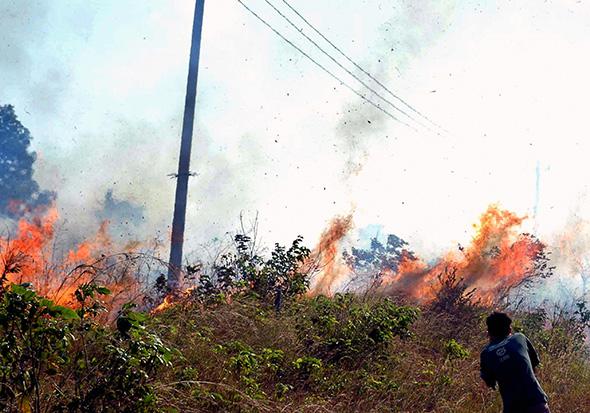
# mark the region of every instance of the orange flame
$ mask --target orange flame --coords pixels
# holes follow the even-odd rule
[[[350,274],[351,270],[346,264],[342,262],[339,252],[339,246],[340,242],[352,227],[352,213],[347,216],[337,217],[333,219],[326,230],[322,233],[319,243],[310,255],[311,260],[319,264],[320,272],[314,280],[309,292],[310,295],[324,294],[329,296],[333,294],[335,288]]]
[[[387,293],[402,293],[418,301],[429,301],[435,297],[437,290],[441,287],[437,277],[448,269],[454,268],[467,285],[476,289],[476,295],[483,300],[491,301],[526,279],[534,271],[535,260],[546,246],[535,238],[527,234],[519,234],[517,230],[526,217],[520,217],[509,211],[500,209],[498,205],[493,204],[481,215],[479,223],[473,226],[476,232],[468,247],[449,252],[432,264],[427,263],[404,251],[396,272],[382,268],[380,291]],[[351,228],[352,216],[335,218],[321,236],[318,244],[311,257],[319,257],[322,264],[321,269],[310,290],[310,295],[323,294],[330,295],[341,285],[344,279],[352,276],[353,269],[343,263],[338,253],[341,240]]]
[[[535,238],[527,234],[518,234],[517,229],[526,217],[518,217],[512,212],[500,209],[497,205],[490,205],[480,218],[480,222],[474,226],[476,233],[467,249],[461,247],[459,252],[450,252],[430,266],[419,260],[409,258],[402,260],[397,272],[387,277],[384,284],[385,289],[403,292],[420,301],[427,301],[433,298],[439,288],[438,277],[448,268],[454,268],[467,285],[476,289],[476,295],[486,301],[491,301],[511,288],[519,284],[532,274],[535,266],[535,260],[546,246]]]
[[[449,252],[431,265],[405,251],[396,272],[383,270],[380,290],[386,293],[401,292],[418,301],[431,301],[439,287],[438,276],[448,268],[454,268],[469,286],[477,288],[477,295],[484,300],[491,300],[528,277],[535,268],[535,260],[546,246],[532,236],[516,231],[525,219],[492,204],[482,215],[478,224],[474,225],[475,234],[468,247]],[[74,292],[79,285],[91,280],[92,274],[81,272],[73,276],[70,270],[80,264],[92,261],[102,252],[112,250],[113,244],[108,235],[108,222],[103,222],[95,236],[67,252],[62,260],[55,256],[55,226],[58,219],[57,209],[53,206],[43,216],[37,216],[29,220],[20,219],[14,239],[0,237],[0,280],[16,283],[31,282],[38,293],[53,299],[62,304],[72,304]],[[352,227],[352,214],[334,218],[322,234],[318,244],[311,254],[309,262],[316,262],[320,271],[311,284],[310,295],[330,295],[343,286],[343,282],[352,275],[353,269],[341,258],[340,247],[343,239]],[[132,290],[137,282],[133,277],[124,277],[107,286],[116,296]],[[154,311],[158,312],[172,305],[179,297],[169,295]],[[180,298],[190,296],[190,289],[180,294]]]
[[[160,304],[152,309],[151,312],[152,314],[156,314],[161,312],[175,305],[184,300],[189,299],[196,287],[189,287],[179,293],[177,292],[172,292],[166,295]]]
[[[109,251],[113,244],[108,235],[108,222],[103,222],[94,237],[83,242],[75,248],[68,251],[62,260],[58,255],[55,237],[55,225],[58,219],[57,207],[53,206],[43,216],[36,216],[28,220],[23,218],[18,221],[15,237],[0,237],[0,274],[2,282],[17,283],[31,283],[33,287],[39,294],[52,299],[60,304],[71,304],[73,300],[73,295],[78,286],[91,280],[92,274],[83,272],[74,274],[72,270],[78,265],[88,263],[96,258],[100,252]],[[106,285],[115,293],[122,291],[129,287],[129,281],[125,281],[115,285]]]

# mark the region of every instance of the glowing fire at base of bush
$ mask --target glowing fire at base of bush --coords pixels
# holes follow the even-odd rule
[[[195,289],[195,287],[190,287],[180,292],[173,292],[168,294],[163,298],[162,302],[151,310],[151,313],[154,314],[161,312],[186,299],[190,297]]]

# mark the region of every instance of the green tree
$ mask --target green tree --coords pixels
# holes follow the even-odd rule
[[[0,106],[0,214],[14,218],[22,215],[31,209],[47,207],[57,197],[54,192],[41,190],[33,177],[33,166],[36,159],[36,153],[30,150],[30,145],[32,138],[28,129],[23,126],[16,116],[13,106],[9,105]]]

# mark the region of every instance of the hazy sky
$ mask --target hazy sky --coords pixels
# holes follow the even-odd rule
[[[527,226],[549,240],[577,219],[590,219],[588,191],[590,140],[588,124],[590,1],[291,0],[294,7],[382,82],[450,132],[442,136],[406,128],[370,106],[319,69],[251,16],[236,0],[206,0],[192,168],[199,175],[191,180],[187,232],[189,248],[235,228],[241,211],[251,218],[258,210],[263,241],[287,242],[302,233],[311,245],[333,215],[353,213],[357,229],[375,224],[406,239],[422,255],[430,256],[469,239],[479,214],[492,202],[531,218]],[[31,130],[39,157],[35,176],[43,188],[57,191],[61,215],[80,232],[93,228],[106,191],[145,207],[146,223],[130,230],[144,236],[167,233],[172,213],[174,182],[167,175],[176,170],[194,1],[184,0],[0,0],[0,104],[13,103],[21,122]],[[278,17],[264,0],[243,1],[358,91],[363,88]],[[270,0],[287,13],[282,0]]]

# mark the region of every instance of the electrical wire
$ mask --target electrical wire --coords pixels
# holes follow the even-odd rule
[[[246,5],[242,0],[237,0],[243,7],[283,40],[298,51],[308,59],[337,81],[362,99],[376,108],[394,120],[417,132],[415,128],[409,124],[393,115],[391,112],[385,109],[345,82],[320,63],[314,59],[308,54],[282,34],[253,10]]]
[[[431,129],[398,107],[392,102],[386,98],[344,66],[337,60],[327,52],[316,42],[303,32],[303,30],[295,25],[291,20],[272,4],[269,0],[264,1],[272,8],[295,29],[325,55],[351,76],[384,102],[388,104],[411,120],[434,133]]]
[[[343,50],[326,37],[322,32],[313,25],[298,11],[286,0],[282,0],[285,5],[299,17],[308,26],[352,64],[359,70],[380,86],[393,97],[409,109],[427,121],[433,126],[447,133],[448,131],[433,121],[428,117],[419,111],[396,94],[380,81],[346,54]]]

